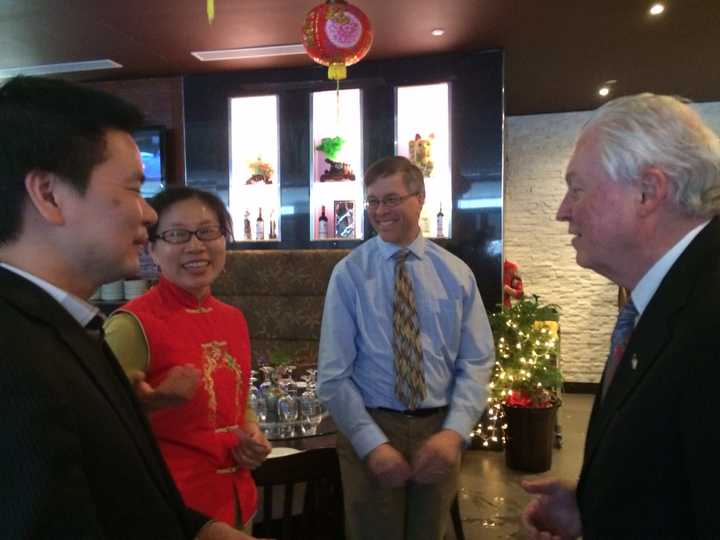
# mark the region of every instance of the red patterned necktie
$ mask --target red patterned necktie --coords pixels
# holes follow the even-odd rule
[[[423,357],[417,320],[415,299],[410,278],[405,267],[405,262],[409,253],[408,249],[396,252],[394,314],[393,318],[394,336],[393,348],[395,360],[395,394],[398,400],[405,404],[409,409],[415,409],[420,402],[425,398],[426,390],[422,361]]]
[[[615,374],[626,348],[635,325],[635,322],[638,312],[631,298],[627,303],[623,306],[618,316],[611,338],[611,346],[606,365],[605,376],[602,389],[602,398],[604,398]]]

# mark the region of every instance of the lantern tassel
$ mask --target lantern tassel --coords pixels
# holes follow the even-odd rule
[[[215,11],[214,0],[207,0],[207,6],[206,6],[208,21],[211,25],[213,23],[215,16]]]
[[[337,80],[335,81],[343,80],[347,78],[347,71],[345,63],[331,63],[328,68],[328,78],[331,80]]]

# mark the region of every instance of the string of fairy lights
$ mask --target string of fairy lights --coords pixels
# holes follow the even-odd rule
[[[492,372],[486,413],[470,435],[475,440],[473,446],[491,449],[501,449],[505,446],[507,425],[505,420],[504,405],[523,407],[548,407],[558,401],[557,391],[561,383],[560,371],[557,365],[559,342],[557,321],[547,318],[557,318],[556,306],[539,306],[536,296],[526,300],[522,300],[511,308],[489,315],[495,341],[496,361]]]

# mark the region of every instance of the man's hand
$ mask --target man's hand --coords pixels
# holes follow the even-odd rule
[[[578,538],[582,533],[582,525],[575,495],[575,485],[552,479],[543,479],[534,481],[523,480],[522,486],[528,493],[540,495],[529,503],[522,515],[522,521],[529,539],[556,540],[566,540]]]
[[[394,488],[404,486],[410,478],[412,471],[409,465],[402,455],[388,443],[384,443],[372,450],[367,457],[367,465],[370,471],[384,487]]]
[[[442,480],[460,459],[462,438],[455,430],[443,429],[426,440],[413,457],[412,464],[412,479],[419,484],[431,484]]]
[[[134,371],[129,374],[129,378],[138,398],[145,408],[149,411],[182,405],[191,399],[199,384],[201,371],[192,365],[188,364],[173,367],[168,372],[164,380],[154,388],[145,381],[145,373],[138,371]]]
[[[238,445],[231,451],[236,461],[241,467],[253,470],[260,466],[272,449],[271,445],[260,429],[257,423],[253,422],[244,424],[243,428],[236,431],[239,438]]]
[[[209,523],[202,527],[195,540],[259,540],[240,531],[223,522],[214,521]]]

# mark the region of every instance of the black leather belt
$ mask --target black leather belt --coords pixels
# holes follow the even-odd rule
[[[447,406],[441,406],[443,407],[425,408],[418,409],[396,410],[392,409],[383,407],[369,408],[369,410],[376,410],[398,414],[411,417],[426,417],[434,415],[434,414],[443,413],[447,410]]]

